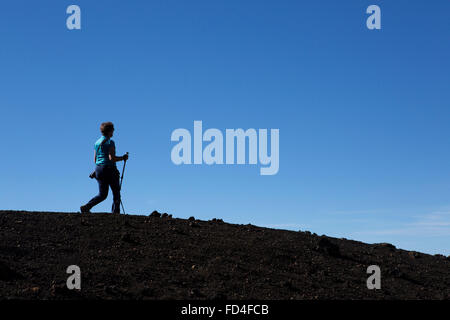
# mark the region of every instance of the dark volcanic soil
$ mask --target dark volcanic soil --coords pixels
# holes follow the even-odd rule
[[[270,229],[247,225],[236,225],[225,223],[220,220],[206,221],[177,219],[169,217],[98,214],[83,215],[79,214],[0,211],[0,299],[41,299],[233,299],[450,299],[450,258],[400,250],[388,244],[366,244],[359,242],[314,235],[309,233]],[[66,285],[66,267],[77,264],[81,269],[81,290],[67,290]],[[381,290],[368,290],[366,284],[368,265],[378,265],[381,269]]]

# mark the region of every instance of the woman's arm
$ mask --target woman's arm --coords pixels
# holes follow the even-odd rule
[[[109,159],[112,161],[116,162],[126,160],[128,159],[128,156],[126,155],[119,157],[116,156],[115,151],[115,146],[111,146],[109,155]]]

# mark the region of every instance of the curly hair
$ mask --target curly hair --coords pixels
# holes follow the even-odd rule
[[[100,130],[102,134],[102,135],[106,136],[109,133],[114,130],[114,126],[112,122],[105,122],[100,125]]]

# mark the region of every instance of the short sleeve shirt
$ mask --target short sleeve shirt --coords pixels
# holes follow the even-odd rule
[[[101,138],[96,141],[94,148],[96,152],[96,164],[99,165],[110,165],[115,166],[115,162],[110,160],[109,157],[110,149],[115,146],[115,145],[114,141],[109,138],[102,136]]]

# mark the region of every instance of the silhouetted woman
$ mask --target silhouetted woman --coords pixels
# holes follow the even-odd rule
[[[113,201],[112,212],[116,214],[120,214],[120,205],[121,201],[120,194],[120,174],[116,166],[116,162],[129,159],[127,154],[121,157],[116,156],[115,144],[113,140],[111,140],[114,132],[114,125],[110,122],[101,123],[100,130],[103,136],[95,142],[95,148],[94,161],[96,165],[95,173],[95,177],[98,182],[99,188],[99,194],[90,200],[87,204],[80,207],[81,213],[90,213],[90,209],[107,198],[109,188],[110,186],[113,193]]]

